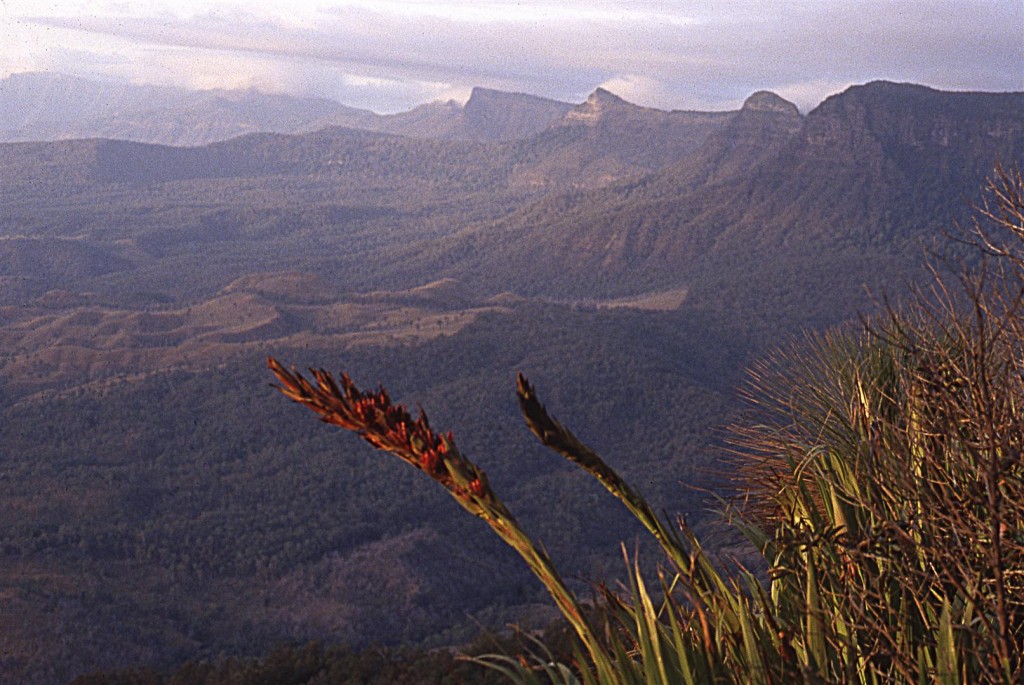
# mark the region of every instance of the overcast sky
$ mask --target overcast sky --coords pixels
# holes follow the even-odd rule
[[[635,103],[665,109],[733,109],[755,90],[769,89],[795,102],[805,111],[851,84],[880,79],[915,82],[950,90],[1024,90],[1024,0],[815,0],[773,1],[611,0],[512,2],[503,0],[387,1],[286,0],[0,0],[0,77],[23,71],[65,72],[85,76],[194,87],[254,87],[262,90],[331,97],[351,105],[392,113],[435,99],[465,99],[474,84],[578,102],[600,85]]]

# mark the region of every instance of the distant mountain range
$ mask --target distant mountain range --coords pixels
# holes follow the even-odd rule
[[[262,206],[288,216],[288,230],[266,238],[285,240],[296,229],[336,240],[331,213],[348,222],[353,210],[368,225],[387,225],[389,235],[406,237],[375,257],[375,277],[389,286],[410,287],[444,276],[466,280],[482,291],[557,295],[593,293],[612,297],[651,288],[693,286],[698,273],[720,278],[725,268],[760,268],[774,260],[814,259],[840,248],[901,254],[965,213],[964,197],[974,195],[998,158],[1008,163],[1024,159],[1024,94],[946,93],[915,85],[875,82],[833,95],[806,116],[776,94],[755,92],[738,112],[667,112],[635,106],[600,88],[575,107],[534,97],[476,89],[471,100],[430,137],[336,126],[298,135],[259,133],[197,147],[175,147],[105,139],[0,144],[5,220],[34,215],[72,195],[101,214],[120,204],[130,216],[143,193],[161,208],[191,197],[192,207],[221,207],[214,225],[234,227],[224,235],[238,234],[237,217]],[[65,228],[51,224],[47,230],[58,235],[81,235],[81,215]],[[145,242],[145,218],[126,239]],[[162,242],[183,226],[159,226]],[[112,259],[128,259],[122,248],[107,244]],[[302,215],[316,214],[317,228],[304,227]],[[226,245],[216,232],[207,231],[202,239]],[[188,235],[203,236],[205,221]]]
[[[306,129],[315,122],[339,120],[354,121],[375,117],[372,112],[350,108],[330,100],[265,94],[253,91],[195,91],[176,88],[107,83],[57,74],[22,72],[0,81],[0,140],[13,141],[82,138],[112,138],[173,145],[198,145],[258,131],[294,133]]]
[[[368,110],[349,107],[329,99],[270,94],[249,90],[189,90],[178,88],[108,83],[59,74],[29,72],[14,74],[0,81],[0,142],[56,140],[78,138],[106,138],[178,146],[202,145],[256,132],[299,133],[337,126],[427,138],[488,141],[506,141],[529,137],[571,110],[573,105],[536,96],[476,88],[464,106],[453,101],[429,103],[400,114],[381,115]]]

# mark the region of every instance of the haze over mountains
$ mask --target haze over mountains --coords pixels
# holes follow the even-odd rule
[[[909,84],[871,82],[834,95],[805,115],[774,93],[754,92],[737,112],[668,112],[637,107],[600,88],[579,105],[477,88],[466,105],[435,104],[387,117],[330,103],[234,93],[122,92],[26,74],[0,83],[4,138],[63,138],[0,144],[0,673],[20,682],[66,682],[81,672],[143,664],[166,669],[193,657],[261,653],[279,640],[455,644],[470,637],[476,620],[495,627],[538,611],[544,596],[508,554],[405,469],[322,427],[269,391],[262,358],[349,370],[360,384],[385,383],[399,399],[424,404],[438,428],[453,428],[462,450],[479,460],[511,507],[572,574],[597,578],[616,570],[616,541],[632,538],[631,524],[565,466],[533,446],[515,414],[510,382],[519,368],[529,373],[551,408],[665,509],[702,519],[700,497],[679,483],[702,483],[715,459],[714,434],[735,408],[734,389],[746,361],[807,329],[820,329],[870,311],[874,293],[898,294],[922,272],[924,248],[965,217],[997,160],[1011,166],[1024,163],[1024,93],[949,93]]]
[[[534,134],[573,108],[571,104],[534,96],[476,88],[465,106],[451,101],[429,103],[399,114],[382,115],[363,109],[349,107],[328,99],[266,94],[258,91],[197,90],[100,82],[66,75],[29,72],[11,75],[0,82],[0,142],[51,140],[78,138],[110,138],[179,146],[201,145],[255,132],[300,133],[332,126],[339,126],[421,137],[493,141],[521,139]]]

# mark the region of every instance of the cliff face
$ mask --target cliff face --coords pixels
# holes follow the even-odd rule
[[[510,93],[478,87],[474,88],[468,101],[463,105],[455,101],[426,103],[406,112],[354,120],[350,117],[333,122],[343,126],[425,139],[483,142],[506,142],[522,140],[541,132],[554,120],[558,119],[573,108],[572,104],[520,93]]]
[[[807,124],[801,136],[805,155],[854,160],[871,160],[879,154],[908,163],[923,152],[929,159],[917,158],[922,165],[949,156],[985,159],[987,164],[996,151],[1009,143],[1011,152],[1017,150],[1024,135],[1024,93],[966,93],[937,91],[923,86],[885,82],[875,82],[856,87],[827,99],[807,117]]]
[[[530,95],[504,92],[482,88],[474,88],[462,112],[465,137],[475,140],[503,142],[524,139],[541,132],[553,121],[564,116],[574,108],[571,104]]]

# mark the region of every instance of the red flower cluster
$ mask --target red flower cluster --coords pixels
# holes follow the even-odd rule
[[[452,433],[438,434],[431,429],[425,413],[421,410],[418,418],[414,419],[403,405],[393,404],[386,390],[381,388],[374,392],[360,390],[346,373],[340,376],[340,387],[329,373],[321,369],[312,370],[315,385],[300,374],[286,369],[271,357],[267,364],[280,383],[279,390],[292,400],[306,406],[318,414],[323,421],[355,432],[375,447],[392,453],[425,472],[461,500],[493,498],[485,476],[475,465],[462,458],[455,447]]]

